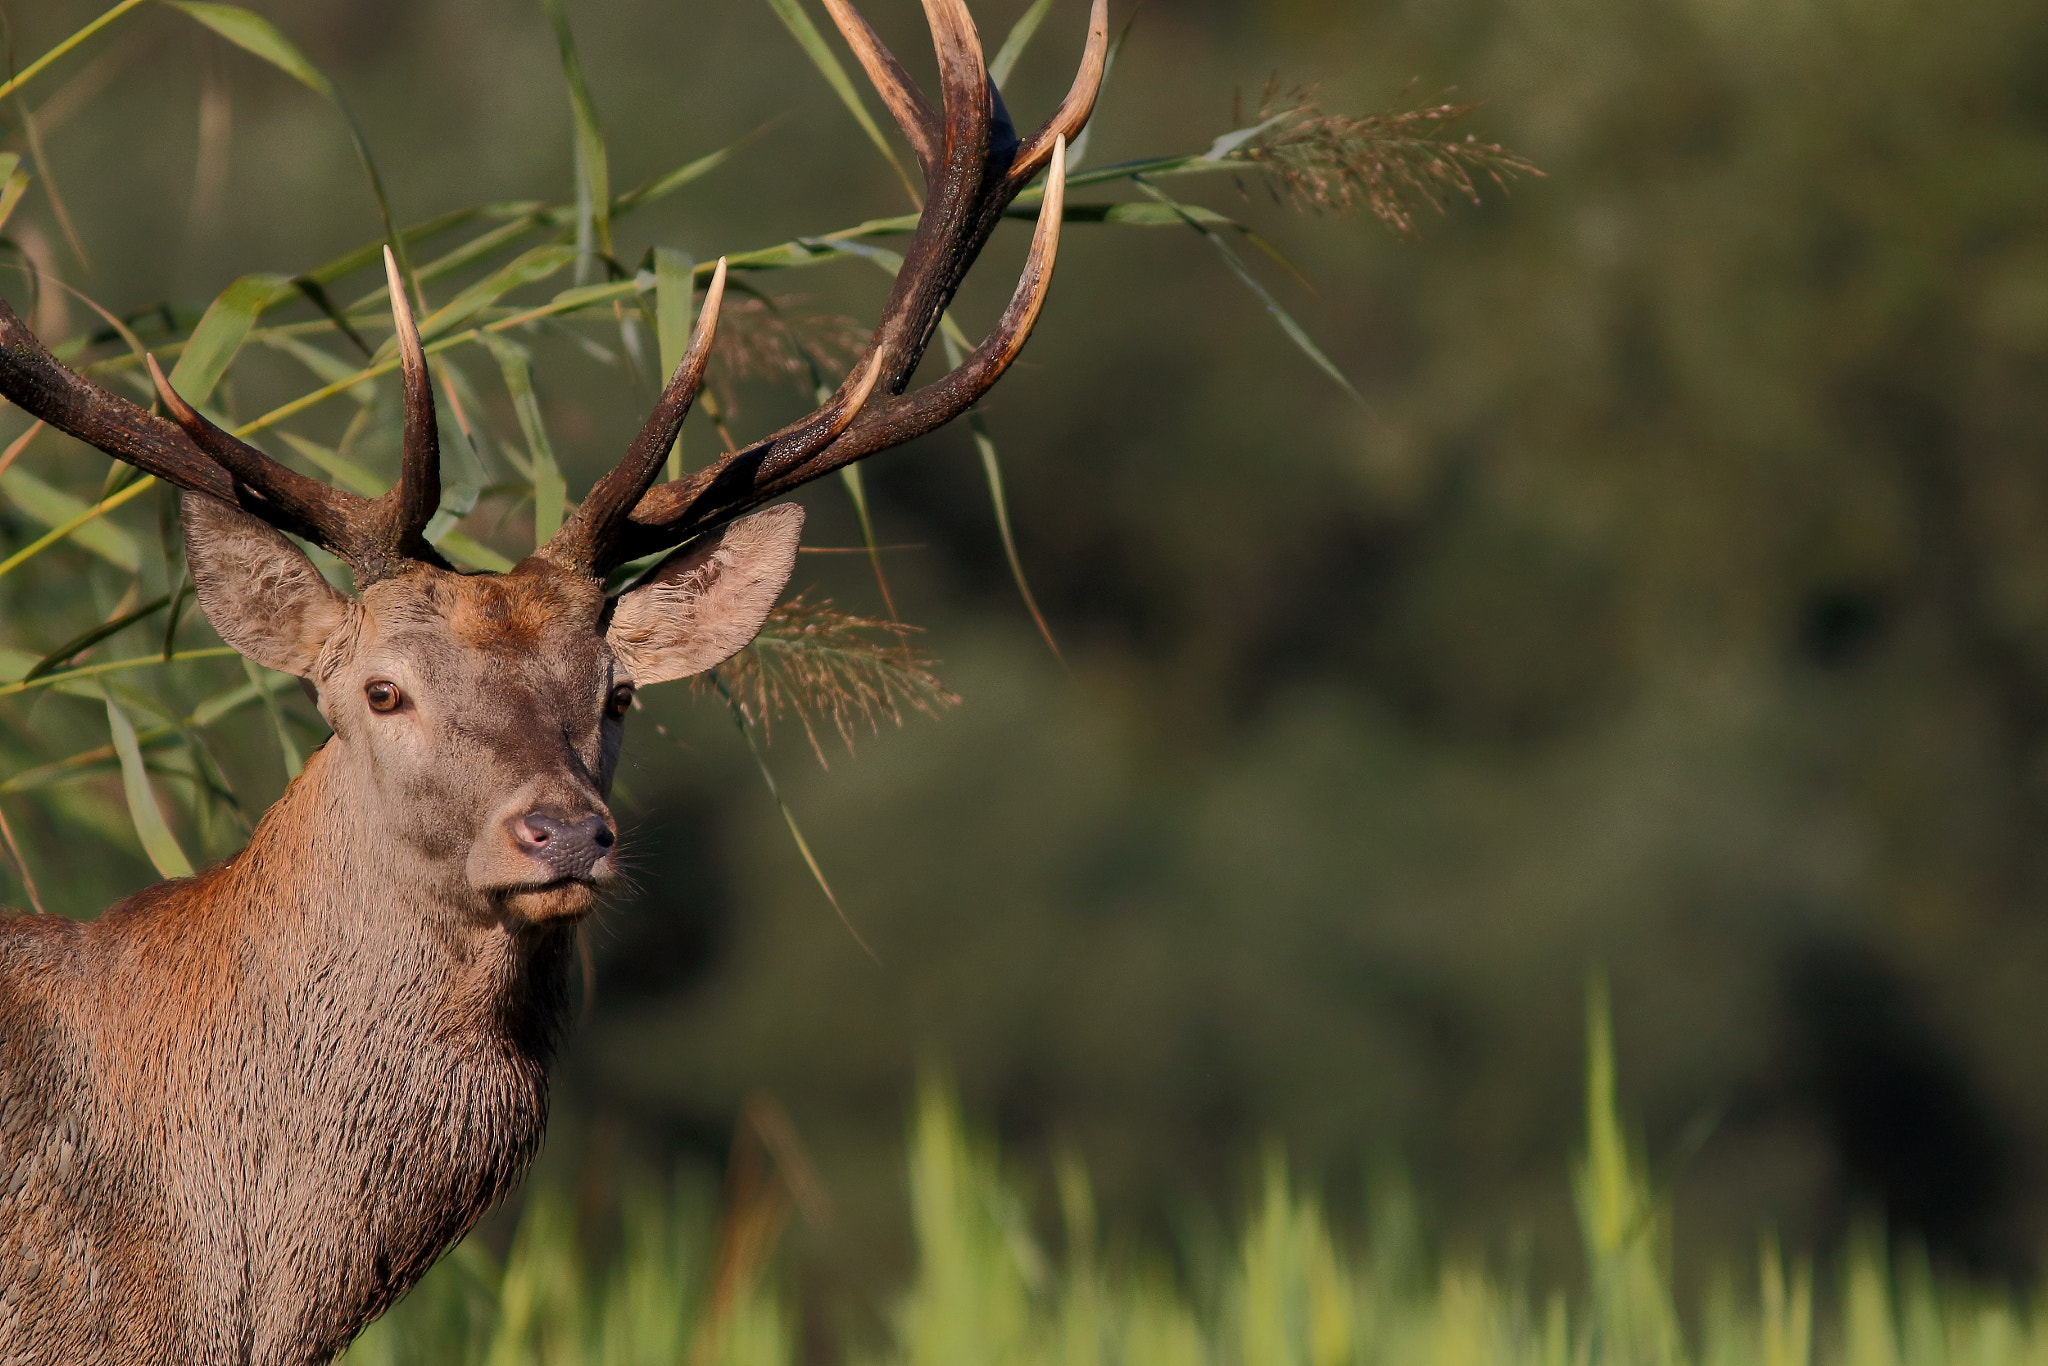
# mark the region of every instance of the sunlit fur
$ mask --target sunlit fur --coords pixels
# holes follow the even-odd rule
[[[311,677],[333,733],[235,856],[195,876],[150,887],[85,925],[46,916],[0,919],[0,1363],[295,1365],[326,1361],[519,1180],[541,1139],[547,1104],[546,1070],[563,1012],[575,925],[615,873],[609,856],[572,881],[523,851],[507,825],[525,812],[602,817],[624,725],[605,703],[626,674],[605,636],[611,617],[631,606],[644,673],[707,659],[702,637],[742,643],[753,635],[787,574],[802,516],[772,509],[662,567],[696,586],[664,637],[646,611],[674,589],[654,586],[608,603],[598,583],[533,559],[507,575],[463,576],[422,565],[346,599],[307,571],[299,551],[256,519],[195,494],[187,508],[188,546],[209,618],[226,639]],[[405,701],[389,713],[371,710],[364,687],[394,682]]]

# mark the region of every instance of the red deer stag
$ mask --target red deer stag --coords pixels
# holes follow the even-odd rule
[[[653,482],[703,378],[725,279],[721,262],[689,349],[633,446],[548,543],[506,574],[457,574],[422,536],[441,492],[431,377],[396,269],[389,269],[406,413],[401,479],[388,495],[366,501],[299,474],[207,422],[155,375],[168,421],[67,371],[0,302],[0,394],[48,424],[181,488],[185,540],[202,610],[223,639],[255,662],[308,679],[332,733],[238,854],[193,877],[151,886],[86,924],[41,915],[0,919],[0,1363],[294,1366],[328,1361],[520,1180],[541,1139],[574,925],[616,875],[616,827],[605,802],[633,689],[712,668],[751,640],[791,573],[803,515],[796,505],[754,509],[810,480],[947,424],[988,391],[1020,352],[1046,298],[1062,216],[1065,145],[1090,115],[1107,56],[1106,0],[1096,0],[1080,75],[1060,109],[1029,139],[1015,135],[962,0],[923,0],[938,55],[943,101],[935,110],[847,0],[826,3],[921,161],[929,194],[879,326],[839,391],[811,416],[680,480]],[[993,333],[957,370],[905,392],[960,282],[1014,197],[1044,170],[1045,198],[1019,287]],[[326,547],[354,568],[356,596],[336,592],[283,532]],[[607,597],[607,571],[675,546],[635,587]]]

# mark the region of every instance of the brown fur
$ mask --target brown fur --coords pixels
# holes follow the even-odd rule
[[[321,583],[296,549],[240,512],[189,495],[187,527],[204,606],[223,637],[310,674],[334,734],[234,857],[193,877],[149,887],[86,925],[43,916],[0,919],[0,1363],[60,1366],[306,1366],[328,1360],[518,1182],[543,1135],[549,1059],[562,1018],[572,925],[612,874],[608,859],[588,878],[560,879],[507,831],[524,812],[602,818],[623,725],[604,708],[615,683],[632,680],[603,631],[618,611],[643,619],[657,596],[682,625],[663,646],[643,631],[636,656],[647,675],[706,656],[702,637],[749,639],[787,570],[800,519],[778,510],[765,525],[734,524],[741,562],[680,603],[666,584],[607,603],[597,583],[533,561],[507,575],[464,577],[422,565],[347,600]],[[398,684],[406,706],[382,715],[364,701],[367,679]],[[318,640],[301,626],[326,617]]]

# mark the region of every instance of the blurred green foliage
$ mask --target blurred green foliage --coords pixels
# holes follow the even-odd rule
[[[1108,1207],[1157,1230],[1234,1186],[1242,1155],[1271,1135],[1341,1203],[1363,1147],[1404,1153],[1453,1247],[1521,1222],[1539,1263],[1566,1255],[1574,1213],[1551,1177],[1572,1133],[1578,1023],[1565,984],[1591,959],[1610,964],[1650,1152],[1671,1157],[1683,1285],[1766,1226],[1820,1247],[1880,1208],[1950,1263],[2027,1282],[2048,1216],[2048,942],[2040,832],[2048,779],[2048,490],[2040,457],[2048,363],[2048,12],[2013,0],[1188,1],[1138,12],[1083,165],[1202,148],[1256,108],[1272,72],[1339,112],[1483,99],[1471,127],[1541,165],[1548,178],[1416,219],[1420,243],[1348,219],[1306,223],[1259,178],[1168,182],[1275,243],[1313,288],[1244,243],[1238,255],[1365,400],[1319,374],[1201,236],[1178,225],[1072,224],[1047,319],[983,416],[1001,456],[1018,556],[1071,673],[1049,654],[1018,597],[971,434],[954,430],[872,465],[863,484],[892,599],[965,705],[815,768],[801,743],[767,751],[783,800],[879,966],[837,925],[725,714],[680,692],[645,699],[622,779],[641,891],[593,926],[596,993],[563,1065],[555,1170],[722,1157],[733,1115],[760,1089],[785,1102],[853,1232],[807,1254],[879,1295],[909,1259],[911,1228],[891,1194],[900,1108],[922,1059],[942,1056],[1015,1153],[1082,1152]],[[565,4],[590,96],[571,105],[547,13],[501,0],[297,0],[263,8],[349,101],[402,223],[485,200],[562,206],[548,232],[595,240],[587,125],[602,129],[613,194],[757,136],[692,186],[606,223],[618,261],[695,262],[904,212],[902,186],[765,4]],[[325,99],[161,6],[144,6],[6,106],[32,190],[6,227],[17,246],[124,318],[188,330],[236,278],[340,258],[382,232],[347,127]],[[295,693],[202,659],[161,683],[114,676],[175,833],[195,858],[227,851],[316,733]],[[152,877],[118,781],[106,698],[47,690],[5,700],[4,783],[62,756],[98,751],[92,780],[0,799],[49,905],[84,915]],[[503,483],[540,458],[520,419],[537,414],[572,493],[622,449],[649,396],[607,319],[531,338],[533,399],[521,403],[500,356],[465,362]],[[104,620],[174,591],[155,495],[136,495],[94,547],[65,546],[0,579],[0,609],[21,671]],[[98,456],[50,441],[0,479],[7,554],[111,488]],[[887,276],[850,259],[775,281],[777,309],[816,337],[874,312]],[[811,401],[762,322],[759,367],[720,391],[733,431],[764,432]],[[1020,118],[1052,106],[1069,75],[1081,7],[1059,3],[1005,88]],[[219,399],[247,419],[305,392],[306,358],[248,345]],[[797,584],[866,616],[890,616],[864,553],[807,556]],[[104,7],[43,0],[11,13],[18,68]],[[863,522],[841,488],[811,494],[813,548],[860,551]],[[1021,245],[999,242],[961,300],[963,326],[994,316]],[[388,426],[388,394],[309,415],[302,434],[334,451],[358,406]],[[915,5],[870,15],[898,52],[922,52]],[[79,301],[49,290],[45,327],[72,336],[97,325]],[[511,554],[531,527],[522,513],[471,529]],[[162,648],[156,617],[87,659]],[[991,47],[1027,6],[977,5]]]
[[[799,1312],[757,1265],[735,1280],[746,1201],[729,1200],[716,1226],[701,1201],[642,1191],[623,1205],[624,1235],[618,1254],[599,1259],[579,1250],[577,1217],[558,1190],[531,1199],[504,1262],[466,1244],[343,1357],[348,1366],[669,1366],[775,1366],[800,1360],[988,1366],[1371,1366],[1378,1363],[1517,1366],[1923,1366],[2038,1362],[2044,1349],[2039,1307],[1940,1280],[1910,1254],[1893,1263],[1879,1242],[1864,1238],[1829,1269],[1836,1283],[1817,1294],[1815,1268],[1765,1240],[1748,1275],[1717,1275],[1701,1307],[1681,1319],[1671,1278],[1669,1209],[1623,1136],[1605,1011],[1596,998],[1588,1057],[1585,1149],[1575,1173],[1585,1288],[1571,1295],[1524,1268],[1431,1252],[1398,1182],[1375,1192],[1363,1240],[1335,1228],[1326,1203],[1295,1184],[1279,1152],[1267,1156],[1234,1241],[1184,1247],[1179,1258],[1160,1258],[1157,1247],[1118,1248],[1099,1234],[1087,1175],[1071,1162],[1059,1174],[1057,1241],[1043,1237],[1029,1189],[986,1142],[967,1134],[950,1090],[926,1083],[909,1140],[908,1182],[916,1246],[915,1275],[887,1312],[838,1322]]]

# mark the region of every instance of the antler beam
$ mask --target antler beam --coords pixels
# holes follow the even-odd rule
[[[828,10],[899,124],[924,169],[928,195],[887,305],[865,349],[833,396],[816,413],[685,478],[648,487],[623,516],[606,505],[617,526],[578,527],[573,546],[568,525],[544,553],[557,561],[586,563],[592,573],[674,546],[826,473],[934,430],[964,412],[995,384],[1028,340],[1049,289],[1063,212],[1065,146],[1085,125],[1100,89],[1108,51],[1107,0],[1094,0],[1081,70],[1061,107],[1030,139],[1021,143],[984,65],[979,37],[963,0],[924,0],[939,65],[943,110],[938,113],[849,0],[825,0]],[[1032,247],[1015,295],[994,332],[960,367],[911,395],[905,392],[963,279],[1013,200],[1043,169],[1050,171]],[[602,548],[591,558],[581,542]]]

